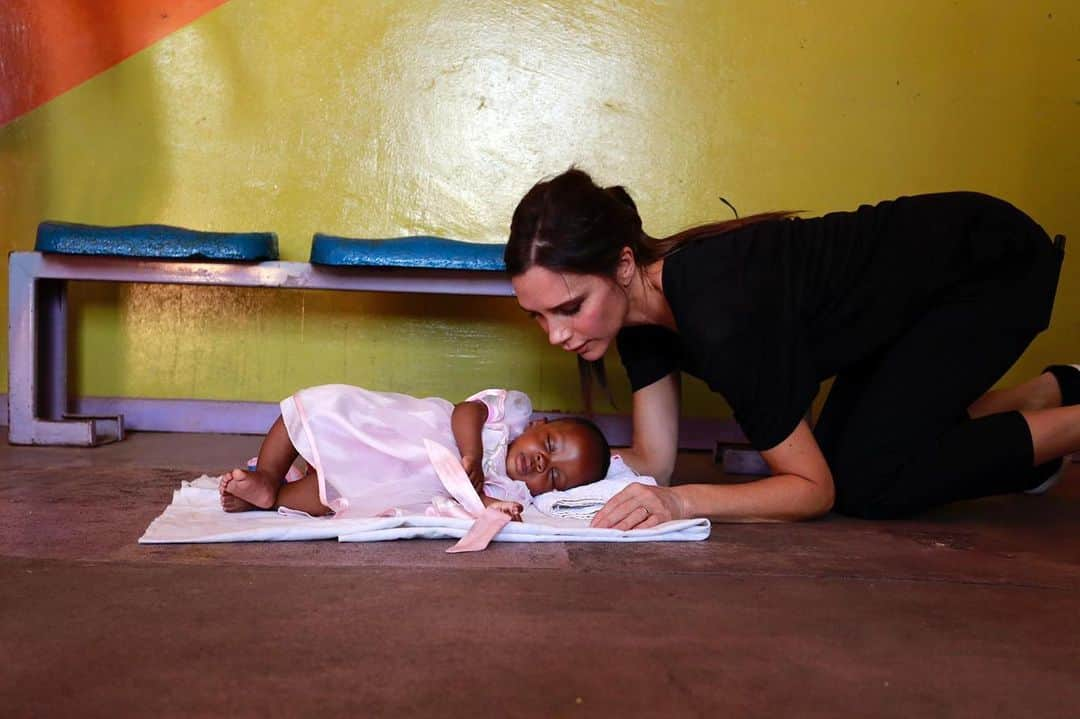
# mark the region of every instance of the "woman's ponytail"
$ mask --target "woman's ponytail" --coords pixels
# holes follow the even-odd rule
[[[632,198],[626,189],[620,185],[605,188],[605,192],[606,192],[615,198],[620,202],[632,209],[636,214],[638,210],[636,205]]]

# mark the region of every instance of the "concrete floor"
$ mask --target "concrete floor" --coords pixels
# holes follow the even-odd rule
[[[0,712],[4,717],[247,716],[714,716],[1077,717],[1080,704],[1080,464],[1071,464],[1063,483],[1045,497],[1003,497],[954,506],[911,521],[873,523],[836,517],[799,525],[716,525],[708,542],[634,545],[495,544],[483,554],[445,555],[446,541],[415,541],[366,545],[325,542],[140,547],[135,541],[184,478],[233,466],[257,450],[256,437],[138,434],[119,444],[92,450],[0,447]],[[687,454],[679,459],[684,479],[718,479],[708,456]]]

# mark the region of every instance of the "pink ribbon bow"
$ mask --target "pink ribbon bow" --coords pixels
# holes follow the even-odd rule
[[[449,553],[480,551],[486,548],[490,542],[511,520],[507,514],[496,509],[485,508],[478,494],[472,485],[458,458],[442,445],[425,439],[424,444],[433,467],[447,492],[459,503],[462,510],[475,520],[467,533],[452,547],[446,550]]]

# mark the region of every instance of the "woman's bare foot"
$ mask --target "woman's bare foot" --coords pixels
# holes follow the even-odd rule
[[[1049,372],[1045,372],[1034,378],[1016,386],[987,392],[970,406],[968,412],[973,419],[1008,411],[1038,411],[1062,406],[1062,394],[1056,377]]]
[[[280,480],[258,471],[250,471],[237,468],[223,476],[219,489],[221,496],[223,509],[228,512],[245,511],[258,508],[269,509],[274,506],[281,483]]]

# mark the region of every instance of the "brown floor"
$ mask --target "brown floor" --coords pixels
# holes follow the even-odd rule
[[[914,521],[870,523],[836,517],[799,525],[716,525],[708,542],[634,545],[496,544],[480,555],[445,555],[446,540],[363,545],[326,542],[141,547],[135,541],[184,478],[229,467],[258,449],[255,437],[139,434],[120,444],[92,450],[0,447],[0,676],[0,712],[4,717],[179,716],[717,716],[1076,717],[1080,710],[1080,464],[1071,464],[1063,483],[1045,497],[1008,496],[948,508]],[[707,455],[681,457],[683,477],[716,478]]]

